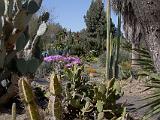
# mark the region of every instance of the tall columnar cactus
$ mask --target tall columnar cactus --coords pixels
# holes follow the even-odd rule
[[[110,14],[111,12],[110,8],[111,10],[110,5],[110,0],[108,0],[107,5],[106,20],[107,18],[107,39],[106,44],[107,42],[106,47],[107,51],[106,58],[106,80],[110,79],[109,78],[109,74],[110,64],[110,28],[111,24],[110,19],[111,19],[111,15]]]
[[[120,46],[121,32],[121,14],[122,13],[118,12],[118,34],[116,43],[116,47],[115,60],[114,68],[113,73],[114,73],[113,76],[118,79],[118,74],[119,70],[118,72],[119,68],[118,66],[119,54]]]
[[[16,120],[16,103],[13,103],[12,106],[12,120]]]
[[[27,110],[29,115],[30,120],[41,120],[41,119],[38,108],[35,102],[35,98],[33,92],[32,94],[32,90],[31,87],[27,81],[27,79],[25,78],[21,78],[19,81],[20,95],[21,98],[25,104]]]
[[[62,118],[62,104],[61,106],[62,102],[61,104],[62,99],[61,101],[62,88],[59,80],[58,79],[57,75],[52,74],[51,76],[50,83],[50,88],[49,90],[51,95],[50,97],[49,106],[49,110],[51,111],[53,119],[56,120],[61,120]]]

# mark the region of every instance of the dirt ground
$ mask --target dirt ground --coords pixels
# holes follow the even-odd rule
[[[143,81],[133,80],[131,83],[128,79],[127,81],[122,81],[123,89],[124,93],[123,97],[121,97],[118,101],[118,102],[123,103],[125,103],[126,108],[127,106],[127,111],[129,112],[130,116],[132,116],[135,120],[139,120],[143,117],[145,113],[148,108],[139,109],[137,109],[148,102],[146,101],[142,101],[143,98],[148,96],[150,96],[148,95],[152,93],[152,91],[147,91],[143,92],[146,88],[144,83]],[[156,117],[150,118],[150,120],[159,120],[158,116],[154,116]]]
[[[146,109],[145,109],[135,110],[142,105],[146,104],[146,101],[138,101],[140,100],[147,96],[151,93],[151,91],[141,92],[147,88],[145,86],[144,88],[144,83],[142,81],[134,80],[131,82],[128,80],[124,81],[121,81],[121,85],[123,86],[124,96],[118,100],[118,103],[125,103],[125,105],[127,108],[127,110],[132,117],[136,120],[139,120],[142,116],[143,118],[144,112],[145,114]],[[9,110],[4,113],[0,113],[0,120],[11,120],[11,109]],[[20,114],[22,115],[17,115],[17,120],[27,120],[27,116],[24,114]],[[158,118],[156,117],[152,119],[150,120],[158,120]]]

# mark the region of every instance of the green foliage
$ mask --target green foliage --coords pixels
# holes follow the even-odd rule
[[[40,64],[40,61],[39,60],[35,58],[30,58],[32,59],[25,61],[27,60],[22,59],[18,59],[17,62],[16,61],[18,71],[20,71],[20,73],[25,74],[30,73],[31,74],[35,73]]]
[[[2,69],[9,69],[10,71],[19,72],[23,74],[29,73],[33,73],[37,70],[38,65],[41,61],[40,59],[40,55],[37,55],[38,51],[37,46],[37,44],[42,35],[46,32],[47,28],[47,24],[46,23],[49,17],[49,13],[48,12],[44,13],[42,19],[37,23],[39,24],[35,24],[37,33],[34,33],[34,37],[29,35],[29,23],[34,13],[38,11],[40,8],[42,1],[43,0],[37,0],[17,1],[18,0],[13,1],[11,0],[6,2],[2,1],[1,2],[2,13],[1,14],[2,18],[0,18],[0,32],[3,36],[0,41],[0,48],[2,52],[0,54],[1,58],[0,67]],[[36,66],[31,65],[31,61]],[[16,65],[12,65],[15,64],[14,60],[15,62],[16,60]],[[5,8],[5,11],[2,9]],[[32,37],[34,38],[32,40],[31,36]],[[34,61],[36,58],[36,64],[35,61]],[[22,63],[23,60],[23,65]],[[23,68],[24,70],[21,69]],[[18,70],[20,71],[15,71]]]
[[[143,118],[144,119],[149,119],[153,117],[154,116],[158,115],[160,111],[160,105],[159,107],[160,101],[159,103],[160,99],[160,93],[159,95],[160,89],[160,75],[157,73],[155,71],[154,65],[149,53],[148,50],[147,50],[143,48],[139,49],[135,49],[135,51],[139,53],[141,57],[140,59],[136,59],[136,60],[138,63],[138,65],[142,68],[138,71],[138,75],[140,79],[143,77],[145,77],[146,83],[145,87],[147,87],[145,91],[151,90],[152,91],[151,94],[150,94],[146,97],[141,100],[144,100],[148,102],[142,106],[138,109],[147,108],[146,112]]]
[[[123,81],[123,79],[128,79],[131,75],[131,65],[130,61],[127,61],[120,63],[119,67],[120,65],[120,72],[119,75],[120,73],[120,77]]]
[[[106,17],[104,9],[104,3],[103,5],[102,0],[94,0],[93,2],[92,0],[90,7],[87,12],[85,18],[84,16],[86,25],[87,26],[86,30],[85,45],[87,42],[87,47],[91,48],[89,50],[89,51],[94,50],[96,50],[98,53],[99,54],[104,50],[105,46],[104,46],[107,33],[107,29],[106,28],[107,24]],[[111,34],[112,32],[114,36],[115,31],[115,27],[114,24],[113,24],[111,19],[109,18],[111,21],[110,27],[111,29]]]
[[[151,90],[152,90],[151,94],[150,94],[146,97],[140,100],[148,101],[147,102],[147,103],[143,105],[139,108],[137,109],[147,108],[146,112],[144,116],[144,119],[149,119],[153,117],[154,116],[159,115],[160,109],[160,105],[159,107],[160,101],[159,103],[160,99],[160,75],[155,73],[145,72],[144,72],[139,75],[148,76],[148,80],[149,80],[146,84],[145,86],[148,88],[144,91]]]
[[[106,119],[117,118],[121,115],[123,111],[123,107],[119,106],[116,104],[116,100],[120,98],[123,94],[120,86],[118,83],[116,83],[115,79],[113,79],[106,84],[104,83],[95,84],[87,82],[88,80],[87,78],[83,78],[82,76],[83,74],[82,73],[83,67],[79,68],[76,67],[69,69],[66,70],[67,73],[64,75],[66,75],[68,80],[70,80],[71,81],[66,84],[65,92],[66,102],[64,103],[67,108],[67,111],[74,111],[73,110],[77,111],[77,112],[70,114],[70,112],[66,115],[67,118],[67,115],[69,120],[69,115],[71,119],[77,118],[86,119],[90,119],[95,117],[93,114],[96,113],[96,117],[96,118],[100,120],[106,118]]]
[[[139,63],[137,65],[141,66],[141,68],[145,71],[152,72],[150,71],[155,71],[154,65],[151,57],[148,50],[147,50],[143,48],[141,49],[135,49],[135,51],[139,53],[141,57],[141,58],[135,60]]]
[[[101,0],[94,0],[96,1],[92,1],[90,7],[87,12],[85,18],[84,16],[85,20],[85,21],[87,28],[88,35],[92,37],[98,37],[98,33],[100,37],[101,36],[105,36],[106,31],[105,30],[105,23],[106,25],[105,15],[104,6]]]
[[[62,117],[64,117],[63,119],[83,119],[85,120],[97,118],[95,119],[99,120],[108,119],[112,119],[123,120],[123,119],[126,114],[125,108],[122,107],[124,106],[118,105],[116,104],[116,100],[117,100],[124,94],[121,90],[120,84],[114,79],[111,80],[106,83],[99,83],[95,84],[89,82],[89,77],[85,75],[83,71],[84,67],[83,66],[79,67],[75,66],[71,68],[66,68],[65,72],[62,76],[61,74],[61,79],[65,80],[65,84],[61,86],[61,84],[58,76],[53,74],[51,75],[49,91],[50,93],[49,97],[50,96],[49,100],[48,109],[51,114],[52,118],[57,119],[62,119]],[[20,94],[21,98],[24,102],[29,114],[30,119],[38,120],[42,119],[41,118],[38,111],[39,111],[35,102],[35,97],[32,91],[31,87],[28,83],[26,78],[21,78],[19,82]]]

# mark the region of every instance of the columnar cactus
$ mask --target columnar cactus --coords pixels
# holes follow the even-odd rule
[[[31,87],[27,81],[27,79],[25,78],[21,78],[19,81],[20,95],[20,96],[22,100],[25,104],[27,110],[30,118],[30,120],[41,120],[41,119],[38,108],[35,102],[35,97],[33,93],[32,94],[32,90]]]
[[[52,114],[53,120],[61,120],[62,118],[62,109],[61,100],[62,88],[59,80],[58,79],[57,75],[52,74],[51,76],[50,83],[50,88],[49,90],[51,95],[50,97],[49,106],[49,110],[50,110]]]
[[[111,12],[110,8],[111,10],[110,5],[110,0],[108,0],[107,5],[106,20],[107,18],[107,39],[106,44],[107,42],[106,46],[107,50],[106,59],[106,80],[110,79],[109,78],[109,74],[110,64],[110,26],[111,24],[110,19],[111,17],[110,12]]]
[[[16,120],[16,103],[13,103],[12,106],[12,120]]]
[[[114,71],[113,69],[114,75],[115,76],[113,77],[118,78],[118,76],[119,70],[118,72],[119,68],[118,66],[119,56],[120,45],[121,33],[121,14],[122,13],[118,12],[118,34],[116,43],[116,47],[115,58]]]

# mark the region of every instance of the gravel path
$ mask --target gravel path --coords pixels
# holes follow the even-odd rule
[[[144,86],[144,82],[136,80],[135,80],[131,82],[130,83],[128,79],[127,81],[123,81],[122,84],[126,84],[123,86],[124,96],[119,99],[118,102],[121,103],[125,103],[125,107],[126,106],[128,111],[132,117],[136,120],[138,120],[143,117],[143,116],[148,108],[148,107],[141,109],[137,109],[141,106],[147,103],[147,101],[142,101],[143,98],[148,96],[151,92],[152,91],[148,91],[142,92],[143,91],[147,88],[145,87]],[[152,120],[159,120],[157,115],[156,117],[155,115],[155,117],[149,119]]]

